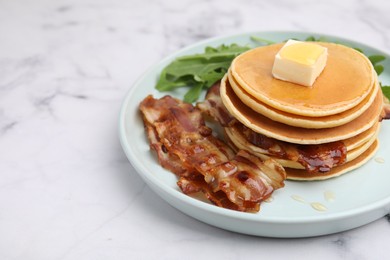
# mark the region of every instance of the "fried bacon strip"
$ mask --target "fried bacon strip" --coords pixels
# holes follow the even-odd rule
[[[259,197],[263,200],[269,197],[273,191],[275,189],[283,187],[283,182],[285,178],[284,171],[281,165],[277,164],[272,160],[262,161],[257,157],[245,151],[240,150],[233,159],[218,166],[210,170],[213,176],[217,176],[220,181],[208,183],[212,186],[221,190],[226,193],[227,197],[235,204],[245,208],[250,208],[254,206],[253,202],[257,201]]]
[[[390,119],[390,103],[389,99],[384,96],[383,97],[383,108],[382,112],[380,116],[380,121],[382,121],[384,119]]]
[[[180,188],[184,193],[188,195],[193,194],[198,192],[202,192],[206,197],[209,201],[218,206],[221,207],[234,210],[252,212],[259,211],[259,203],[253,203],[254,205],[248,208],[241,208],[237,205],[230,201],[224,192],[222,191],[213,192],[211,188],[205,181],[202,175],[194,173],[192,176],[184,177],[185,176],[180,177],[177,183]]]
[[[184,193],[189,194],[200,191],[204,193],[209,200],[219,206],[241,211],[258,211],[260,202],[269,197],[274,190],[283,186],[286,175],[283,168],[272,160],[265,162],[243,151],[235,155],[231,148],[219,139],[212,135],[212,130],[206,125],[199,109],[169,96],[158,99],[148,96],[141,102],[140,107],[151,149],[156,151],[160,164],[180,177],[178,184]]]
[[[210,116],[225,128],[231,128],[242,135],[248,143],[252,144],[262,149],[263,153],[271,155],[277,158],[289,160],[298,162],[305,167],[308,172],[326,172],[330,170],[335,166],[343,164],[346,160],[346,155],[347,151],[344,143],[340,141],[319,145],[298,145],[277,140],[255,132],[244,125],[229,114],[220,97],[219,84],[214,84],[209,90],[204,101],[197,104],[197,107],[204,113]]]
[[[254,212],[259,210],[258,198],[265,200],[271,195],[274,189],[283,187],[283,181],[285,177],[283,173],[284,169],[280,165],[275,163],[271,160],[266,161],[262,161],[257,157],[241,149],[232,160],[219,164],[207,172],[213,176],[218,176],[205,186],[205,182],[199,182],[199,180],[191,182],[187,177],[181,177],[178,183],[184,193],[188,194],[200,191],[206,194],[208,199],[218,205],[220,203],[223,207],[237,210]],[[224,195],[229,201],[220,200],[221,195],[220,191],[223,191]],[[213,194],[210,190],[218,192]]]

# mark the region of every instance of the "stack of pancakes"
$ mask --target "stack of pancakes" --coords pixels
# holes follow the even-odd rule
[[[383,98],[375,71],[370,61],[361,53],[351,48],[342,45],[330,43],[316,43],[328,49],[327,65],[315,82],[312,87],[308,87],[277,79],[272,76],[272,69],[275,56],[284,44],[280,43],[253,49],[242,54],[233,61],[229,71],[221,81],[221,98],[228,111],[238,120],[253,131],[274,139],[298,145],[320,145],[338,141],[342,141],[347,148],[346,162],[326,172],[309,173],[298,162],[274,158],[285,167],[289,179],[304,180],[312,180],[325,179],[339,175],[356,168],[368,161],[374,154],[378,146],[377,135],[380,127],[379,118],[383,104]],[[227,130],[227,135],[231,142],[238,148],[248,150],[262,158],[273,157],[265,151],[248,142],[239,131],[231,131]]]

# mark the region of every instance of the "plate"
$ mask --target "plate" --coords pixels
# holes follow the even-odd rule
[[[246,45],[258,46],[249,37],[254,36],[277,42],[292,38],[304,39],[309,36],[319,37],[324,36],[328,41],[339,42],[362,49],[367,55],[380,54],[388,58],[382,63],[386,69],[390,67],[390,57],[381,51],[360,43],[332,36],[298,32],[262,32],[244,34],[224,37],[207,40],[183,49],[166,58],[154,66],[141,77],[130,89],[122,105],[119,122],[120,141],[124,151],[130,162],[149,187],[171,205],[186,214],[201,221],[220,228],[236,232],[252,235],[270,237],[306,237],[324,235],[352,229],[369,223],[389,213],[390,209],[390,173],[387,169],[390,165],[390,134],[390,122],[383,122],[381,131],[379,135],[380,147],[375,157],[362,167],[340,177],[323,181],[305,182],[286,181],[285,187],[274,192],[271,201],[262,203],[260,213],[244,213],[217,207],[211,204],[183,194],[176,184],[177,179],[174,174],[162,168],[158,163],[154,154],[150,151],[148,142],[146,138],[142,121],[138,109],[138,104],[149,94],[159,97],[168,94],[179,97],[184,97],[181,92],[170,92],[160,93],[154,89],[160,71],[176,57],[189,54],[203,52],[206,46],[215,46],[234,43]],[[385,71],[380,75],[380,81],[385,84],[390,84],[390,73]],[[321,205],[324,210],[315,209],[314,205]]]

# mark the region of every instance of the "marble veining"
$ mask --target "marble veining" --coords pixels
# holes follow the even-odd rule
[[[351,253],[350,246],[352,238],[350,236],[346,235],[343,233],[342,233],[337,236],[336,235],[336,239],[332,241],[332,244],[336,246],[338,253],[341,257],[345,257],[349,254]]]
[[[152,65],[176,50],[207,38],[252,31],[295,30],[335,35],[362,42],[390,53],[390,2],[382,0],[313,1],[303,0],[292,1],[286,0],[265,1],[245,0],[238,1],[208,0],[129,1],[121,0],[37,1],[14,0],[0,2],[0,134],[0,260],[48,259],[251,259],[259,257],[266,259],[324,259],[384,259],[390,255],[388,248],[390,237],[389,215],[362,227],[337,234],[306,239],[273,239],[241,235],[209,226],[177,211],[155,194],[136,173],[125,157],[118,139],[117,126],[120,107],[124,97],[135,81]]]

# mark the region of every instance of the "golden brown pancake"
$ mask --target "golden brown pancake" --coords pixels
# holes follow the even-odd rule
[[[308,87],[276,79],[272,75],[272,69],[275,56],[284,43],[280,43],[253,49],[246,52],[235,58],[231,65],[231,72],[238,85],[257,100],[278,110],[293,114],[312,117],[334,115],[348,110],[354,107],[364,100],[373,88],[376,75],[372,65],[366,56],[353,49],[342,45],[331,43],[316,43],[327,48],[328,52],[327,65],[315,82],[312,87]]]
[[[380,124],[378,120],[372,127],[365,131],[357,135],[347,139],[343,140],[343,142],[347,148],[347,150],[351,150],[356,148],[367,142],[371,138],[379,133],[381,124]]]
[[[338,114],[320,117],[310,117],[292,114],[274,108],[256,99],[243,89],[238,84],[229,71],[228,74],[228,83],[238,97],[243,103],[257,112],[275,121],[293,126],[307,128],[329,128],[345,124],[351,121],[361,115],[373,102],[379,89],[378,81],[375,81],[375,85],[367,97],[354,107]]]
[[[244,104],[237,96],[232,89],[227,79],[227,75],[226,74],[221,83],[221,98],[228,111],[238,120],[246,126],[254,131],[276,139],[292,143],[303,144],[318,144],[325,143],[347,139],[362,133],[370,128],[379,120],[379,116],[382,110],[383,99],[381,91],[378,91],[376,96],[371,106],[358,117],[352,121],[343,125],[331,128],[313,129],[290,126],[279,122],[274,121],[258,113]]]
[[[225,126],[225,133],[230,144],[238,149],[244,149],[265,160],[272,158],[281,164],[286,170],[288,179],[297,180],[321,180],[341,175],[360,166],[373,156],[378,146],[377,136],[380,128],[380,116],[383,109],[383,95],[374,69],[368,58],[356,50],[342,45],[330,43],[317,43],[327,48],[328,56],[325,68],[315,82],[312,87],[308,87],[274,78],[271,73],[276,53],[281,49],[283,43],[253,49],[242,54],[233,60],[231,67],[221,82],[220,95],[222,101],[228,112],[244,125],[253,131],[270,138],[261,143],[262,137],[254,135],[245,128],[237,127],[233,125]],[[331,165],[333,158],[328,157],[324,154],[335,154],[336,161],[341,152],[344,157],[340,163],[336,162],[329,171],[325,168],[312,171],[312,156],[302,160],[300,152],[307,149],[324,149],[325,153],[318,156],[323,163]],[[333,148],[340,144],[343,148],[339,150]],[[305,148],[299,145],[314,145]],[[259,143],[258,147],[253,143]]]

